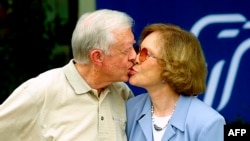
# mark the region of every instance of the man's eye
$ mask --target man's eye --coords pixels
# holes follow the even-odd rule
[[[129,55],[130,49],[125,49],[127,50],[123,50],[122,53],[127,55],[128,53]]]

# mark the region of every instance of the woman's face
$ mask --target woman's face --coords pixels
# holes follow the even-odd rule
[[[159,84],[162,84],[162,80],[161,75],[162,69],[159,63],[158,62],[159,56],[161,49],[159,46],[158,42],[159,34],[155,32],[154,32],[150,34],[141,42],[140,48],[141,52],[138,53],[136,60],[137,64],[133,67],[133,71],[130,72],[131,76],[129,80],[129,82],[132,86],[133,85],[145,88],[151,87],[155,86]],[[147,53],[146,51],[144,48],[148,49],[147,50]]]

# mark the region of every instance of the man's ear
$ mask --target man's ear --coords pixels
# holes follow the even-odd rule
[[[104,54],[102,50],[98,49],[95,49],[91,51],[90,54],[90,58],[94,64],[99,64],[103,61],[104,57]]]

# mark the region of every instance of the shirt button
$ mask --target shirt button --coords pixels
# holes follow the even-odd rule
[[[101,120],[104,120],[104,118],[105,117],[101,116]]]

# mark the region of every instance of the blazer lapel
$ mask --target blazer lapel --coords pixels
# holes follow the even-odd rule
[[[168,127],[167,127],[162,139],[162,141],[169,141],[171,137],[173,137],[176,133],[174,129],[173,130],[173,126],[168,125]]]
[[[192,97],[183,96],[181,95],[178,101],[175,109],[171,119],[170,118],[169,124],[163,136],[163,137],[162,141],[167,141],[171,138],[176,134],[176,130],[181,130],[179,131],[184,132],[185,127],[185,123],[189,107],[191,103],[192,99]]]
[[[152,134],[153,136],[152,129],[151,114],[151,102],[149,98],[149,96],[146,101],[143,109],[142,110],[140,119],[138,119],[139,124],[144,135],[147,141],[153,141]]]

